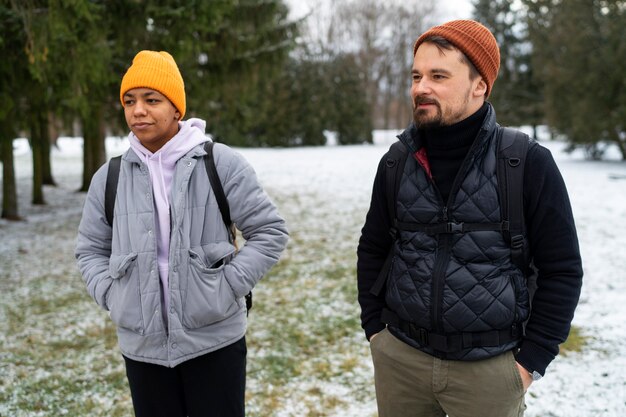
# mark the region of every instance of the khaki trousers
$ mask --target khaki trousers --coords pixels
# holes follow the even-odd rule
[[[523,385],[511,351],[493,358],[479,361],[452,361],[439,359],[418,350],[399,340],[386,329],[371,340],[371,349],[375,373],[375,384],[379,417],[472,417],[523,417],[525,407]]]

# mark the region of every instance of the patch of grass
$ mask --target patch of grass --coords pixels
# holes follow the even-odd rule
[[[299,375],[299,371],[295,358],[277,354],[273,354],[263,357],[255,358],[254,363],[249,366],[250,370],[249,373],[253,375],[261,376],[265,379],[270,380],[275,384],[285,384],[291,379]]]
[[[4,314],[6,318],[5,322],[3,326],[7,326],[5,331],[7,335],[15,334],[20,331],[23,327],[23,323],[25,319],[25,311],[18,306],[6,306],[4,309]]]
[[[349,355],[344,358],[340,365],[339,371],[342,373],[349,373],[351,372],[358,366],[360,359],[354,355]]]
[[[124,379],[124,375],[115,374],[113,378],[109,378],[105,381],[102,376],[94,375],[86,375],[75,378],[68,378],[63,375],[61,370],[51,373],[32,382],[20,386],[17,393],[18,401],[14,403],[15,409],[21,411],[42,412],[46,415],[91,415],[123,416],[128,415],[129,411],[127,401],[120,401],[111,397],[109,393],[114,393],[123,388],[120,384]],[[94,395],[94,386],[98,393]]]
[[[22,286],[10,286],[0,306],[3,316],[1,345],[2,363],[0,382],[0,416],[50,415],[127,416],[133,413],[121,358],[115,347],[116,343],[115,329],[104,312],[100,312],[86,293],[76,270],[69,274],[60,267],[57,271],[40,271],[26,277]],[[58,255],[59,248],[51,247],[51,251]],[[47,257],[44,250],[40,256]]]
[[[567,339],[564,343],[559,346],[560,354],[566,355],[570,353],[577,352],[581,352],[585,346],[589,337],[582,334],[581,329],[575,326],[572,326],[569,335]]]
[[[248,341],[248,376],[246,398],[247,416],[252,417],[283,416],[339,416],[349,404],[373,402],[373,383],[369,362],[369,352],[359,326],[355,271],[357,237],[344,223],[347,218],[329,212],[316,196],[307,195],[296,198],[290,195],[281,205],[292,235],[282,259],[254,290],[254,306],[249,318]],[[0,350],[5,368],[0,368],[0,416],[48,415],[121,416],[132,415],[132,406],[114,325],[87,295],[72,258],[76,224],[69,233],[61,227],[45,229],[38,246],[28,249],[38,257],[27,263],[22,260],[13,265],[14,257],[3,258],[11,285],[4,285],[5,295],[0,304]],[[56,235],[58,242],[43,241],[51,235]]]
[[[62,309],[73,306],[85,300],[85,295],[84,291],[78,291],[82,289],[76,285],[76,290],[63,294],[55,296],[54,294],[47,294],[33,297],[28,299],[28,307],[30,311],[30,314],[39,315],[43,315],[57,312]]]

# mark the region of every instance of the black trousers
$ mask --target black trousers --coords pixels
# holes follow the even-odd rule
[[[182,363],[173,368],[141,362],[124,357],[126,365],[126,374],[129,382],[134,409],[136,417],[245,417],[244,399],[245,395],[246,359],[247,351],[245,337],[233,344]]]

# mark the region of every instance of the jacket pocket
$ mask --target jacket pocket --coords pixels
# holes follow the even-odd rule
[[[241,307],[224,275],[225,263],[219,259],[216,263],[221,265],[213,269],[207,266],[200,255],[192,250],[188,250],[189,258],[186,290],[182,292],[183,315],[182,320],[183,326],[188,329],[197,329],[222,320],[236,313]]]
[[[106,303],[109,310],[112,321],[118,326],[132,331],[136,333],[143,334],[144,330],[144,325],[141,302],[141,296],[138,272],[136,266],[137,253],[130,253],[128,254],[111,256],[109,263],[109,272],[113,280],[107,295]]]
[[[135,261],[137,257],[137,253],[130,253],[125,255],[112,255],[109,260],[109,273],[113,279],[118,279],[124,276],[129,268]]]
[[[200,267],[216,268],[222,264],[226,264],[229,263],[235,251],[235,247],[229,242],[225,241],[221,241],[202,245],[189,248],[189,256],[193,261],[197,261]]]

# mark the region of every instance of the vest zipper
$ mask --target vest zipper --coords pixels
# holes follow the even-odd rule
[[[446,269],[449,260],[451,245],[451,235],[445,234],[438,237],[437,253],[432,279],[432,294],[431,313],[432,327],[435,332],[439,333],[443,333],[443,290],[445,285]],[[442,207],[442,222],[448,222],[448,206]]]
[[[438,237],[437,252],[433,272],[432,283],[431,321],[433,330],[439,333],[444,333],[443,318],[443,292],[445,287],[446,271],[450,258],[452,247],[452,234],[440,234]],[[431,180],[442,204],[442,214],[441,221],[447,223],[449,220],[448,207],[452,205],[460,187],[464,179],[470,163],[473,158],[479,143],[478,139],[476,139],[464,159],[456,175],[448,196],[448,201],[444,204],[441,194],[433,180]],[[479,131],[479,136],[484,133]],[[439,352],[443,355],[445,353]]]

